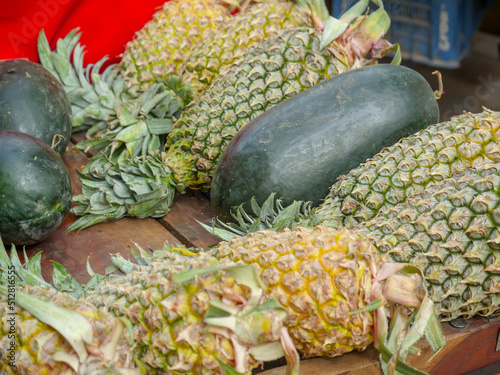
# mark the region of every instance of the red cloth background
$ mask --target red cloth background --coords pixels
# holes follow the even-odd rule
[[[44,30],[52,49],[55,48],[57,40],[67,35],[72,29],[79,27],[82,33],[80,43],[86,46],[85,65],[96,62],[107,54],[110,58],[110,63],[119,61],[119,56],[124,50],[125,45],[144,24],[151,19],[154,12],[159,9],[166,0],[141,0],[137,1],[129,0],[0,0],[0,59],[26,58],[35,62],[39,62],[37,50],[37,40],[40,29]]]

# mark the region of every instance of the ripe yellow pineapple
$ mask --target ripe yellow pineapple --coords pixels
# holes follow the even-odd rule
[[[3,348],[0,352],[0,373],[5,374],[42,374],[49,375],[64,374],[68,375],[79,374],[110,374],[139,375],[132,353],[132,346],[128,339],[128,335],[122,322],[110,314],[97,308],[88,302],[75,300],[68,295],[55,290],[32,286],[26,286],[23,291],[38,299],[22,300],[22,291],[10,292],[10,299],[0,293],[0,344]],[[14,295],[17,301],[23,308],[14,304]]]
[[[313,26],[319,23],[319,30],[329,14],[323,0],[316,0],[310,4],[309,0],[253,0],[242,2],[244,6],[238,6],[238,13],[232,17],[230,7],[235,1],[219,0],[170,0],[164,4],[163,9],[154,14],[153,19],[146,24],[127,45],[120,64],[121,75],[128,82],[129,86],[144,89],[159,78],[166,78],[173,74],[180,75],[184,81],[201,90],[209,85],[221,66],[226,66],[238,59],[252,45],[279,30],[302,26]]]
[[[288,373],[298,375],[298,355],[283,324],[286,310],[274,300],[265,299],[263,285],[252,267],[235,265],[231,262],[219,262],[215,258],[205,259],[188,258],[173,262],[153,264],[146,270],[137,270],[125,276],[106,282],[85,299],[78,300],[54,290],[39,287],[14,290],[15,300],[22,310],[3,297],[0,307],[2,342],[8,344],[7,335],[10,329],[8,322],[10,305],[16,309],[15,357],[18,368],[35,370],[39,373],[100,374],[128,373],[121,367],[139,368],[149,374],[223,375],[230,368],[247,375],[262,362],[286,356],[290,366]],[[88,329],[80,335],[71,331],[85,325]],[[63,308],[42,302],[38,300],[52,301]],[[7,294],[7,288],[0,286],[0,293]],[[119,322],[121,329],[110,329]]]
[[[297,371],[295,345],[303,357],[318,356],[336,356],[352,350],[362,350],[373,341],[377,332],[376,346],[380,349],[383,363],[393,360],[401,368],[409,367],[403,363],[411,345],[425,332],[434,336],[431,344],[435,350],[444,344],[433,303],[429,298],[419,270],[409,265],[385,263],[369,240],[347,230],[337,231],[324,226],[312,229],[298,228],[281,232],[266,231],[253,233],[219,245],[211,252],[194,254],[187,249],[173,248],[156,254],[124,276],[117,276],[91,290],[85,300],[116,317],[129,321],[134,357],[151,373],[206,374],[223,374],[222,362],[245,374],[262,361],[277,358],[285,354],[291,363],[289,374]],[[416,322],[422,329],[415,331],[407,323],[407,310],[418,310]],[[394,320],[389,329],[387,319],[389,315]],[[401,341],[395,342],[389,337],[402,337]]]
[[[210,253],[195,249],[173,248],[157,252],[148,261],[153,263],[140,269],[146,274],[157,274],[158,270],[171,269],[179,262],[199,261],[210,262],[216,257],[221,261],[252,265],[266,286],[266,297],[278,300],[288,311],[284,323],[301,357],[327,356],[332,357],[354,350],[363,350],[374,341],[375,326],[379,325],[377,343],[384,350],[383,338],[388,329],[384,324],[389,313],[384,306],[396,303],[411,309],[422,309],[423,313],[435,326],[438,322],[418,269],[401,264],[385,263],[371,242],[365,238],[348,230],[338,230],[319,226],[315,228],[297,228],[280,232],[261,231],[218,244]],[[99,287],[90,301],[99,300],[102,293]],[[391,316],[401,318],[400,312],[393,312]],[[386,353],[383,361],[388,361],[391,356]],[[396,273],[403,268],[405,275]],[[105,300],[104,305],[112,303],[111,296],[109,302]],[[124,282],[129,287],[130,279]],[[374,319],[373,308],[377,311]],[[111,283],[119,283],[118,278]]]
[[[237,237],[233,241],[220,243],[213,252],[214,256],[255,265],[267,289],[268,298],[275,297],[284,306],[288,307],[288,315],[285,321],[291,336],[302,356],[336,356],[355,349],[363,351],[373,340],[373,318],[371,313],[366,311],[351,316],[350,312],[365,308],[370,301],[370,293],[373,281],[381,263],[381,259],[371,243],[347,231],[336,232],[325,227],[318,227],[314,229],[300,228],[278,232],[265,231],[252,233],[244,237]]]

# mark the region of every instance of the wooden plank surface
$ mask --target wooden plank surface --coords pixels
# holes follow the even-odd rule
[[[478,317],[468,320],[466,328],[454,328],[448,323],[442,323],[447,345],[439,352],[435,354],[425,341],[421,340],[415,345],[422,351],[417,355],[410,355],[407,360],[411,365],[432,375],[460,375],[500,361],[500,351],[495,350],[500,329],[500,318],[489,321],[485,318]],[[300,375],[381,375],[382,371],[378,359],[378,352],[371,345],[365,352],[352,352],[339,357],[329,359],[325,358],[314,358],[302,360],[300,366]],[[285,370],[284,365],[260,372],[260,375],[283,375]]]
[[[198,247],[208,250],[210,246],[219,242],[219,239],[213,236],[200,225],[199,222],[210,225],[213,218],[214,214],[209,202],[208,198],[199,192],[190,190],[185,193],[176,195],[175,199],[170,212],[165,217],[158,219],[160,223],[177,237],[189,246]]]

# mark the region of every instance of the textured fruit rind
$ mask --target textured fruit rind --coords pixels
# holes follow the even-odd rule
[[[371,219],[380,211],[405,201],[409,196],[423,191],[432,184],[465,171],[468,167],[500,161],[500,113],[486,110],[482,113],[475,114],[468,113],[452,118],[448,121],[433,125],[385,149],[338,180],[332,187],[328,196],[316,212],[323,217],[320,223],[333,227],[345,226],[349,228],[358,223]]]
[[[159,78],[166,78],[171,75],[178,74],[178,67],[187,59],[187,55],[202,44],[213,38],[217,29],[225,23],[230,15],[229,10],[219,2],[214,0],[185,0],[181,1],[169,1],[164,4],[162,9],[153,15],[153,19],[144,26],[127,45],[120,64],[121,75],[130,87],[144,89],[148,87]]]
[[[221,71],[243,56],[251,46],[281,30],[305,26],[313,27],[312,19],[309,13],[295,5],[293,1],[273,0],[259,2],[250,6],[250,8],[231,17],[227,21],[215,34],[212,40],[202,44],[188,56],[184,64],[179,68],[181,76],[185,82],[189,83],[201,90],[209,86]]]
[[[498,228],[500,224],[500,164],[482,164],[476,168],[469,168],[463,173],[427,187],[424,193],[413,195],[405,202],[381,212],[374,218],[353,227],[353,231],[364,235],[372,241],[381,254],[397,262],[410,262],[423,270],[431,298],[435,303],[442,320],[449,320],[459,317],[469,318],[475,315],[491,315],[500,308],[500,232]]]
[[[220,74],[211,86],[201,94],[198,98],[183,114],[174,127],[167,140],[167,164],[173,171],[178,190],[182,190],[187,186],[204,189],[208,189],[218,161],[222,152],[238,131],[250,121],[276,104],[328,78],[354,68],[369,64],[369,60],[354,57],[344,45],[333,43],[320,51],[320,35],[317,31],[307,28],[299,28],[280,32],[276,35],[265,39],[248,50],[244,57]]]
[[[42,322],[26,311],[9,301],[6,296],[0,293],[0,344],[2,348],[0,352],[0,373],[5,374],[37,374],[54,375],[58,374],[75,375],[74,369],[64,362],[54,360],[53,354],[63,351],[71,355],[77,355],[66,339],[50,326]],[[30,286],[25,286],[22,291],[43,301],[51,302],[58,306],[64,307],[80,313],[87,318],[93,328],[94,341],[88,344],[98,347],[104,344],[114,327],[115,318],[110,314],[97,308],[86,301],[76,300],[64,293],[52,289]],[[94,370],[106,368],[108,374],[112,374],[111,369],[115,366],[121,368],[135,368],[135,364],[131,355],[131,346],[124,334],[118,341],[114,356],[111,362],[102,361],[101,366],[93,367]],[[13,343],[14,353],[11,359],[6,356],[12,354],[10,348]]]
[[[364,350],[373,340],[373,318],[371,312],[363,312],[356,314],[349,313],[364,308],[369,301],[372,282],[381,260],[371,242],[347,230],[336,231],[326,227],[319,226],[313,229],[299,228],[280,232],[268,231],[253,232],[243,237],[237,237],[230,242],[220,243],[213,251],[214,256],[253,265],[266,285],[266,295],[269,299],[274,297],[289,310],[285,324],[298,350],[303,357],[325,356],[334,357],[353,350]]]
[[[235,307],[243,307],[251,295],[251,289],[237,283],[234,277],[223,271],[218,271],[198,276],[182,284],[177,283],[173,275],[186,271],[213,266],[217,267],[222,265],[214,258],[180,258],[170,262],[155,262],[143,270],[139,270],[105,283],[87,299],[99,308],[106,308],[115,316],[124,316],[131,322],[136,355],[148,368],[148,374],[188,374],[192,375],[205,374],[221,375],[226,374],[213,354],[230,366],[236,367],[233,340],[239,341],[236,336],[228,334],[226,330],[211,327],[203,321],[211,302],[216,301],[228,303]],[[252,369],[261,363],[250,356],[240,359],[246,366],[246,374],[250,374]]]

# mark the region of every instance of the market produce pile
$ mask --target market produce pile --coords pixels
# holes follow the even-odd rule
[[[323,1],[313,1],[311,10],[306,2],[272,1],[259,1],[239,11],[211,42],[207,41],[202,44],[210,47],[209,56],[221,56],[216,65],[219,70],[213,81],[190,102],[175,100],[179,95],[175,92],[171,100],[156,94],[154,85],[144,92],[124,87],[129,68],[107,71],[99,78],[93,67],[82,68],[82,48],[77,44],[78,36],[72,32],[60,45],[61,49],[51,52],[42,34],[40,40],[40,57],[43,65],[64,82],[78,115],[75,125],[80,129],[87,123],[91,126],[88,132],[93,138],[76,146],[87,150],[105,148],[93,157],[80,176],[83,185],[82,194],[75,198],[75,213],[81,217],[69,230],[82,229],[100,222],[114,220],[126,215],[138,217],[162,217],[168,212],[176,192],[184,192],[186,187],[208,190],[220,154],[237,132],[249,122],[273,106],[322,81],[346,71],[375,63],[375,59],[365,58],[370,53],[375,56],[382,56],[392,47],[382,38],[390,23],[383,7],[366,16],[364,12],[369,2],[362,1],[345,14],[345,19],[330,21]],[[166,33],[163,38],[170,37],[171,28],[162,29],[162,19],[176,16],[168,2],[162,12],[157,28]],[[215,68],[212,62],[197,71],[200,77],[212,74]],[[218,45],[229,40],[238,41],[227,53]],[[141,103],[134,112],[126,108],[135,94],[138,98],[131,103]],[[165,66],[170,64],[170,54],[156,56]],[[166,113],[173,100],[180,113]],[[149,44],[150,40],[142,40],[147,34],[139,32],[137,37],[140,43]],[[85,77],[87,73],[100,85],[92,86]],[[183,81],[185,72],[178,66],[176,73]],[[153,135],[160,135],[162,139],[151,146]],[[143,121],[136,121],[138,112],[146,116]],[[75,66],[71,68],[70,55],[74,47],[73,59]],[[104,102],[98,92],[105,91]],[[82,98],[94,98],[82,104]],[[102,128],[103,124],[111,123],[110,128]],[[116,92],[117,85],[126,91]],[[202,53],[193,48],[191,54]],[[127,149],[123,152],[116,152],[121,147]]]
[[[205,227],[223,240],[208,251],[168,244],[161,251],[132,253],[135,263],[112,255],[114,269],[100,276],[87,264],[91,279],[83,286],[57,261],[51,284],[42,278],[40,254],[22,262],[13,244],[9,255],[4,246],[16,242],[10,237],[0,242],[0,344],[9,349],[11,329],[8,318],[15,315],[17,340],[10,350],[17,362],[10,366],[8,353],[0,352],[0,373],[89,374],[248,374],[265,362],[286,357],[286,374],[299,374],[299,358],[336,356],[374,344],[379,351],[384,374],[424,374],[405,363],[416,342],[425,336],[434,352],[445,345],[440,321],[497,313],[500,306],[499,206],[500,202],[500,113],[486,109],[478,114],[464,113],[440,124],[436,95],[420,74],[399,65],[398,48],[382,38],[391,24],[380,0],[373,1],[376,10],[368,10],[369,0],[361,0],[338,19],[329,16],[323,0],[170,0],[161,8],[127,46],[120,64],[101,69],[106,60],[84,67],[84,50],[75,29],[52,51],[42,30],[38,39],[41,64],[64,89],[71,106],[73,132],[86,132],[87,139],[75,146],[95,154],[80,174],[83,194],[73,197],[73,212],[80,217],[68,230],[78,230],[126,216],[161,217],[168,212],[176,195],[190,189],[210,190],[221,165],[240,152],[244,161],[240,170],[224,172],[227,178],[257,178],[258,171],[249,173],[244,146],[231,149],[247,128],[256,133],[267,122],[268,141],[260,155],[285,144],[294,164],[298,150],[315,155],[324,152],[342,175],[319,180],[318,191],[330,191],[320,204],[298,200],[287,206],[281,203],[287,198],[273,192],[266,201],[248,198],[224,217]],[[310,138],[316,117],[307,115],[325,106],[324,86],[332,97],[328,125],[344,135],[332,143]],[[292,113],[293,107],[304,111],[301,143],[291,138],[292,130],[280,137],[282,113]],[[415,106],[416,112],[385,109],[383,102],[392,94],[400,101]],[[364,124],[371,150],[363,142],[346,144]],[[339,154],[348,147],[350,153],[360,152],[359,160]],[[393,66],[379,62],[394,50]],[[324,171],[323,167],[308,161],[305,169]],[[67,203],[57,220],[62,221],[70,208]],[[216,186],[222,201],[228,197],[221,186]],[[268,189],[279,184],[269,175]],[[399,90],[382,81],[388,77]]]

